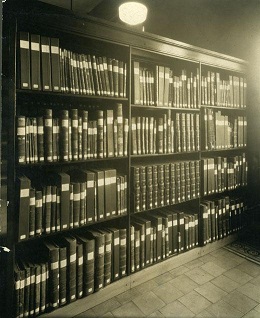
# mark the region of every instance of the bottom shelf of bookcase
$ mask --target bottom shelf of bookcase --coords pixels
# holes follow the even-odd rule
[[[57,309],[49,313],[45,313],[44,317],[54,318],[63,317],[71,317],[77,315],[94,307],[126,291],[150,280],[164,273],[187,263],[231,243],[238,238],[238,234],[235,233],[220,240],[210,243],[202,247],[197,247],[189,251],[177,255],[153,265],[111,284],[107,286],[103,289],[93,294]]]

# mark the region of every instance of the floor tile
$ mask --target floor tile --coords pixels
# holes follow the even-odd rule
[[[201,311],[205,309],[210,305],[211,305],[211,302],[197,292],[195,291],[191,291],[191,292],[179,298],[179,301],[195,314],[197,314],[201,312]]]
[[[108,300],[106,301],[92,308],[92,309],[97,316],[101,316],[108,312],[110,312],[115,309],[121,306],[120,302],[115,299],[115,297]]]
[[[219,255],[221,256],[216,257],[215,262],[215,264],[227,270],[231,269],[238,266],[239,264],[234,260],[230,258],[223,255]]]
[[[227,294],[227,293],[215,285],[210,282],[208,282],[204,284],[195,289],[196,293],[197,292],[213,303],[214,303],[220,300],[221,298],[226,296]]]
[[[165,306],[165,303],[156,295],[152,292],[147,291],[147,292],[140,296],[138,296],[132,300],[139,309],[146,315],[148,315],[161,308]]]
[[[255,277],[260,276],[260,267],[259,265],[249,261],[245,262],[244,262],[237,267],[239,269],[242,271],[243,271],[251,276]]]
[[[240,286],[240,284],[234,281],[230,278],[226,276],[222,275],[220,275],[211,281],[212,283],[223,290],[227,292],[230,292],[234,290]]]
[[[192,269],[196,267],[202,266],[204,263],[199,259],[201,258],[197,259],[196,259],[185,264],[185,266],[189,268],[190,269]]]
[[[255,307],[254,310],[258,311],[260,314],[260,305],[259,305]]]
[[[134,290],[142,294],[143,293],[156,287],[157,285],[158,287],[158,283],[153,279],[151,280],[150,280],[135,287],[133,287]]]
[[[259,318],[259,312],[253,309],[254,310],[249,311],[248,313],[243,316],[243,318]]]
[[[195,318],[207,318],[211,317],[211,314],[206,310],[204,310],[202,311],[195,316]]]
[[[250,280],[250,283],[254,284],[256,286],[260,287],[260,275],[257,277],[255,277]]]
[[[207,308],[207,310],[210,314],[210,317],[229,318],[238,318],[243,316],[243,313],[238,310],[223,300],[220,300],[220,301],[211,305]]]
[[[190,278],[184,274],[177,277],[169,282],[171,285],[179,290],[184,294],[188,293],[197,287],[198,287],[198,284],[196,283]]]
[[[92,318],[92,317],[95,318],[93,317],[97,318],[97,316],[93,310],[92,309],[88,309],[90,310],[85,311],[80,314],[73,317],[74,318],[87,318],[85,317]]]
[[[186,275],[192,279],[196,283],[201,285],[213,279],[214,277],[207,272],[200,268],[195,268],[184,274]]]
[[[131,288],[131,289],[124,292],[120,294],[115,297],[118,302],[119,300],[120,304],[124,304],[131,301],[134,298],[142,294],[141,293],[140,291],[139,291],[135,288]]]
[[[252,299],[256,301],[259,305],[260,301],[260,286],[256,286],[250,282],[240,287],[238,290],[240,292]]]
[[[179,289],[174,287],[171,283],[168,282],[164,284],[157,287],[152,290],[157,296],[163,300],[166,304],[171,302],[175,300],[184,295]]]
[[[185,317],[194,317],[194,313],[187,308],[182,303],[177,300],[167,305],[161,309],[160,310],[164,317],[178,318]]]
[[[107,317],[105,318],[110,317],[114,317],[114,315],[110,312],[108,312],[101,316],[102,317]]]
[[[227,303],[231,305],[240,311],[245,314],[251,310],[255,307],[256,307],[257,303],[253,300],[240,292],[235,290],[224,298],[224,299]]]
[[[200,257],[200,260],[204,263],[210,262],[214,262],[216,259],[216,257],[215,257],[209,253],[207,254],[206,254]]]
[[[155,278],[154,279],[155,282],[159,285],[163,284],[171,280],[172,278],[173,280],[173,274],[172,276],[170,272],[167,272]]]
[[[172,271],[169,271],[173,278],[174,278],[183,274],[187,272],[188,270],[189,272],[189,267],[188,269],[185,265],[181,265],[183,266],[180,266],[171,270]]]
[[[215,277],[216,277],[222,274],[227,270],[222,267],[218,266],[218,265],[211,261],[209,262],[208,262],[204,264],[199,268],[201,268],[207,272]]]
[[[129,302],[112,311],[113,316],[116,317],[122,318],[123,317],[145,317],[145,316],[141,310],[132,302]]]
[[[164,316],[160,311],[156,311],[151,314],[146,317],[154,317],[155,318],[164,317]]]
[[[246,283],[253,278],[251,276],[244,272],[236,268],[234,268],[227,271],[223,274],[235,281],[241,285]]]

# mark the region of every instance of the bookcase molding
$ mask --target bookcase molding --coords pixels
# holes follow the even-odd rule
[[[76,16],[70,12],[54,8],[45,4],[33,2],[25,5],[15,1],[11,1],[5,4],[4,21],[4,28],[6,43],[4,55],[8,62],[4,69],[6,80],[4,94],[4,107],[10,121],[8,135],[9,148],[8,153],[8,246],[11,250],[8,262],[9,276],[7,290],[8,310],[11,310],[14,299],[14,280],[13,273],[16,254],[23,252],[23,246],[36,242],[41,242],[46,238],[58,236],[58,234],[77,233],[81,228],[88,229],[102,225],[125,226],[127,234],[126,257],[127,276],[122,278],[87,298],[63,308],[58,309],[57,314],[68,316],[71,308],[75,309],[78,305],[85,310],[162,273],[222,246],[234,239],[235,235],[202,247],[198,247],[176,256],[167,258],[135,273],[131,272],[130,256],[131,250],[130,242],[131,230],[131,222],[135,215],[139,216],[143,213],[157,208],[146,208],[135,214],[132,205],[133,197],[132,190],[133,184],[132,167],[173,163],[176,161],[195,162],[207,157],[222,157],[235,156],[246,152],[246,147],[242,147],[226,149],[206,150],[202,149],[201,132],[199,150],[158,153],[139,154],[132,154],[131,149],[132,131],[129,129],[127,155],[116,157],[93,158],[50,162],[17,163],[17,152],[16,119],[18,115],[26,115],[35,117],[46,109],[51,109],[57,113],[65,109],[70,111],[74,109],[82,110],[87,109],[86,105],[91,105],[90,113],[97,109],[108,110],[112,108],[115,112],[117,103],[122,104],[123,114],[129,121],[129,127],[133,116],[159,116],[161,112],[171,111],[172,117],[177,113],[198,114],[202,126],[202,108],[235,112],[242,115],[246,114],[246,109],[205,105],[201,105],[201,81],[202,67],[211,69],[224,70],[233,74],[246,74],[248,65],[246,61],[145,32],[138,32],[131,29],[90,17],[86,18]],[[21,174],[32,174],[37,171],[41,176],[48,172],[66,172],[75,168],[87,169],[87,167],[105,169],[114,167],[127,177],[127,213],[90,224],[86,222],[82,227],[68,229],[30,238],[23,242],[17,241],[18,227],[19,187],[17,183],[17,176]],[[102,53],[102,46],[105,52],[115,49],[116,57],[124,57],[127,72],[126,97],[116,97],[26,90],[20,88],[17,80],[19,76],[19,31],[22,31],[60,38],[64,45],[68,40],[68,48],[74,48],[74,39],[79,53],[91,50],[88,45],[93,44],[93,52]],[[133,101],[133,60],[146,61],[152,65],[161,64],[173,67],[176,60],[194,70],[198,69],[198,107],[194,108],[136,105]],[[209,198],[197,193],[195,197],[171,204],[163,204],[161,208],[183,203],[187,203],[195,213],[200,214],[199,208],[202,201]],[[43,315],[51,317],[56,311]],[[34,102],[38,107],[33,108]],[[225,196],[230,192],[224,191]],[[10,317],[14,314],[9,312]]]

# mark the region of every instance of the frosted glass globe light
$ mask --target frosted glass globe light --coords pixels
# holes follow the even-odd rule
[[[124,22],[130,25],[136,25],[141,23],[145,21],[147,16],[147,11],[148,11],[146,6],[140,3],[136,2],[126,2],[119,6],[119,18]]]

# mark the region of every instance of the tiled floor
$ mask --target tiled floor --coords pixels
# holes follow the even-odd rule
[[[221,248],[186,264],[163,274],[155,278],[116,296],[109,300],[78,315],[74,316],[75,318],[100,317],[191,317],[235,317],[260,318],[260,266],[257,265],[222,248]]]

